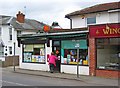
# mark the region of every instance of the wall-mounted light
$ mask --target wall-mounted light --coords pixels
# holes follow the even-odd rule
[[[85,15],[81,15],[81,18],[84,19],[85,17]]]

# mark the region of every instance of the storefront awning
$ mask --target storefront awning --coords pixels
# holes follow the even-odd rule
[[[18,40],[19,39],[21,43],[41,43],[41,42],[45,43],[49,38],[54,39],[63,39],[68,38],[66,39],[71,38],[87,38],[88,33],[88,29],[87,31],[81,31],[67,32],[51,33],[43,33],[39,34],[25,35],[18,36]]]
[[[69,35],[71,34],[63,35],[56,35],[48,36],[48,38],[65,38],[78,37],[87,37],[87,34],[85,33],[83,34],[75,34]]]

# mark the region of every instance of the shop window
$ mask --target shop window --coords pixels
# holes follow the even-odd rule
[[[120,56],[119,57],[120,53],[120,46],[119,48],[120,43],[117,42],[120,42],[120,38],[108,38],[110,39],[106,39],[111,43],[104,43],[100,45],[101,44],[97,43],[97,68],[100,69],[105,69],[118,70],[119,66],[119,61],[118,63]],[[95,40],[98,41],[99,41],[99,39]]]
[[[88,55],[87,42],[86,40],[77,40],[77,43],[75,39],[75,41],[67,40],[68,41],[63,41],[61,42],[62,46],[61,53],[61,63],[66,64],[76,64],[78,63],[76,62],[80,62],[78,64],[82,65],[89,65]],[[77,51],[77,50],[76,46],[75,48],[76,44],[79,44],[79,51]],[[79,60],[77,57],[77,53],[79,53]]]
[[[38,63],[45,63],[45,51],[44,44],[33,44],[29,45],[24,45],[24,57],[23,55],[24,59],[23,57],[23,62],[27,62]]]
[[[53,41],[53,46],[60,46],[60,41]]]
[[[116,44],[114,45],[117,45],[119,44],[120,46],[120,38],[110,38],[110,44],[112,45]]]
[[[97,39],[96,41],[97,45],[108,45],[106,44],[110,43],[110,39],[106,38],[102,39]]]
[[[79,49],[79,59],[77,59],[77,49],[64,49],[64,54],[62,63],[67,64],[76,64],[78,63],[76,62],[80,62],[78,64],[82,65],[88,65],[88,50],[86,49]]]

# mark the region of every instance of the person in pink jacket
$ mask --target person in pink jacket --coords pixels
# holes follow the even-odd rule
[[[56,68],[56,60],[58,60],[58,59],[54,54],[54,52],[51,52],[51,56],[49,56],[49,62],[50,72],[53,73],[54,71],[55,66]]]

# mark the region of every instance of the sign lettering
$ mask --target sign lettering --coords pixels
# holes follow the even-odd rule
[[[89,26],[89,29],[90,37],[99,37],[97,38],[102,37],[120,37],[120,24],[106,24],[102,25],[93,25]]]
[[[106,25],[106,29],[103,29],[103,33],[106,34],[120,34],[120,28],[113,28],[113,29],[109,27]]]

